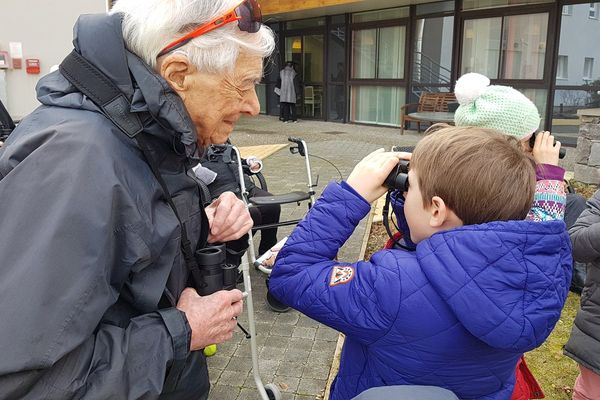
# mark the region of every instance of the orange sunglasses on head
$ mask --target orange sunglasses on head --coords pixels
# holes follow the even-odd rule
[[[214,19],[192,31],[163,48],[156,58],[160,57],[174,50],[183,46],[193,39],[229,23],[238,21],[238,26],[240,30],[250,33],[255,33],[259,31],[262,21],[262,15],[260,7],[257,0],[245,0],[223,15]]]

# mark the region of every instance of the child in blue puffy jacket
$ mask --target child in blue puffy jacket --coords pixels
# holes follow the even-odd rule
[[[350,399],[370,387],[393,385],[427,385],[447,388],[463,399],[509,399],[513,391],[516,364],[523,353],[541,345],[558,321],[568,291],[571,273],[571,251],[569,238],[562,220],[534,222],[537,206],[534,202],[536,175],[532,160],[520,149],[517,142],[491,130],[467,127],[443,129],[420,140],[413,154],[373,152],[358,164],[346,182],[330,183],[319,200],[292,234],[278,256],[270,279],[270,292],[283,302],[346,335],[339,371],[331,391],[331,399]],[[405,216],[416,251],[384,250],[374,254],[369,262],[346,263],[335,261],[336,254],[360,221],[370,210],[370,203],[386,192],[383,182],[400,158],[410,159],[409,182],[402,209],[393,210],[399,215]],[[548,193],[546,188],[542,198],[564,203],[564,192]]]

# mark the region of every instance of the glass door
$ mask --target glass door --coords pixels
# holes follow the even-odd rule
[[[297,112],[304,118],[324,119],[324,113],[323,107],[324,103],[323,83],[324,77],[324,34],[306,34],[304,35],[287,36],[285,40],[285,61],[293,61],[301,83],[301,88],[300,99],[297,103]]]

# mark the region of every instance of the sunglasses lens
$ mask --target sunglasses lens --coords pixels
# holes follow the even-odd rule
[[[262,16],[261,12],[260,7],[256,0],[246,0],[236,8],[236,12],[241,18],[238,23],[240,30],[250,33],[254,33],[258,32],[261,26]]]

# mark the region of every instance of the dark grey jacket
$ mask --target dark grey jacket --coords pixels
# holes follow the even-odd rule
[[[577,262],[588,263],[587,274],[584,288],[581,295],[581,306],[576,317],[569,340],[565,347],[565,354],[597,374],[600,374],[600,239],[600,191],[597,191],[587,203],[587,209],[582,212],[577,221],[569,230],[573,246],[573,256]]]
[[[206,362],[202,352],[189,352],[190,330],[184,314],[174,307],[186,284],[187,274],[180,252],[180,228],[173,211],[166,203],[159,185],[136,144],[113,125],[90,100],[75,89],[56,71],[40,80],[37,91],[41,106],[21,122],[0,152],[0,399],[201,399],[209,391]],[[160,77],[138,58],[124,49],[119,16],[83,15],[75,27],[74,46],[133,99],[132,111],[140,114],[153,152],[182,219],[187,221],[188,235],[194,246],[205,239],[207,232],[200,232],[203,215],[197,184],[189,170],[195,163],[188,157],[196,152],[196,132],[181,100]]]

